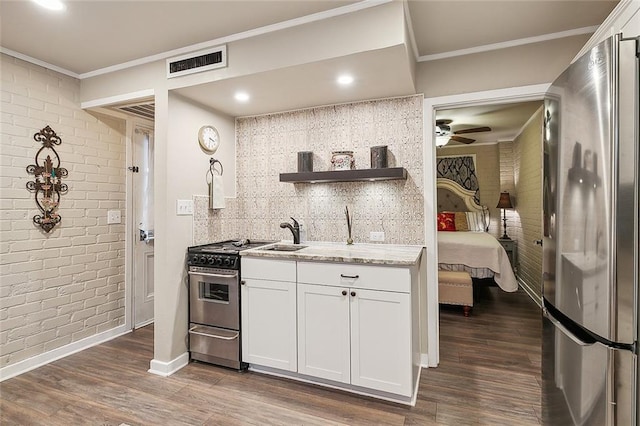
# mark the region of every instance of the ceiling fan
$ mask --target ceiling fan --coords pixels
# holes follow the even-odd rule
[[[435,131],[436,135],[436,146],[440,147],[445,145],[452,140],[466,144],[471,144],[476,140],[457,135],[492,131],[492,129],[487,126],[464,129],[453,131],[451,129],[452,120],[446,119],[438,119],[436,122],[436,127]]]

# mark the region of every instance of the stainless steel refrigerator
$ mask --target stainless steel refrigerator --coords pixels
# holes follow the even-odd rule
[[[639,424],[638,328],[639,228],[639,103],[638,33],[632,38],[620,34],[605,40],[572,64],[551,86],[545,99],[544,123],[543,242],[542,425],[634,426]]]

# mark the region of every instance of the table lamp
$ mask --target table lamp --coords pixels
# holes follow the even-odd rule
[[[503,210],[503,217],[504,231],[502,239],[510,239],[506,232],[506,220],[507,222],[506,213],[506,209],[512,209],[513,207],[512,202],[510,196],[508,192],[501,192],[499,201],[496,207]]]

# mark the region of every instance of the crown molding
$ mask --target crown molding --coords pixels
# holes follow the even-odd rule
[[[68,70],[46,62],[29,56],[0,46],[0,53],[6,54],[8,55],[51,70],[80,80],[80,75]]]
[[[590,26],[570,30],[519,39],[479,46],[471,48],[457,50],[421,56],[417,58],[417,62],[425,62],[479,53],[530,44],[548,41],[574,36],[594,33],[598,28],[598,26]]]
[[[523,125],[512,139],[512,141],[515,141],[518,137],[522,135],[522,134],[529,125],[533,122],[535,118],[538,113],[544,110],[544,104],[542,104],[529,118]]]
[[[640,1],[636,0],[621,0],[582,48],[577,54],[572,61],[572,63],[589,51],[592,48],[601,41],[613,35],[616,31],[616,23],[620,20],[629,19],[638,9]],[[630,8],[633,4],[636,8]]]

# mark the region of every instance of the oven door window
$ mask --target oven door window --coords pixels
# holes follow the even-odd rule
[[[199,299],[201,300],[219,303],[229,304],[229,285],[204,281],[199,281]]]

